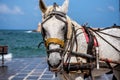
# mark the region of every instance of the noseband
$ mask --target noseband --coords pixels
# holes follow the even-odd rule
[[[63,49],[64,45],[64,41],[60,39],[56,38],[48,38],[45,43],[46,47],[48,47],[50,43],[56,44],[60,45]]]

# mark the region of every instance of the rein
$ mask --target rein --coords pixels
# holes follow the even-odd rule
[[[89,29],[93,31],[95,33],[102,39],[111,46],[117,51],[120,52],[120,50],[118,49],[113,45],[100,35],[98,34],[101,33],[112,37],[119,38],[120,38],[120,37],[112,35],[111,35],[101,32],[94,31],[93,29],[89,27]],[[119,54],[120,54],[120,53],[119,52]]]

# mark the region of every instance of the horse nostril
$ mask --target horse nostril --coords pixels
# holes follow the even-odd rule
[[[62,60],[61,59],[57,62],[59,63],[52,63],[52,62],[48,60],[48,65],[52,68],[58,68],[56,67],[60,66]]]
[[[62,60],[59,60],[60,63],[58,64],[60,64]]]

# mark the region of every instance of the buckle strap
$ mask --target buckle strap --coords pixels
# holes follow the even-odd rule
[[[46,47],[50,46],[48,45],[52,43],[60,45],[62,47],[64,47],[64,41],[60,39],[56,38],[48,38],[45,43]]]

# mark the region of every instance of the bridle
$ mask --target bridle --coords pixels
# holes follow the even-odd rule
[[[46,19],[41,23],[42,31],[42,35],[44,39],[45,43],[45,45],[48,49],[49,44],[54,43],[52,44],[57,44],[61,46],[61,48],[63,48],[65,44],[66,36],[67,32],[66,34],[67,30],[67,22],[61,18],[65,18],[66,20],[66,14],[62,12],[57,11],[53,11],[51,12],[47,15],[45,15],[47,14],[43,15],[47,17],[43,17]],[[43,24],[51,18],[53,18],[51,17],[55,16],[55,18],[65,23],[66,24],[66,28],[64,36],[64,40],[62,40],[58,38],[51,38],[45,39],[45,35],[46,37],[45,32],[43,28]]]
[[[48,13],[49,14],[44,14],[44,20],[41,24],[42,29],[41,30],[41,31],[45,45],[46,49],[47,47],[47,51],[48,57],[50,53],[55,52],[59,52],[61,56],[61,58],[64,54],[63,53],[66,43],[67,38],[67,34],[68,30],[66,29],[68,29],[68,25],[67,18],[65,13],[58,11],[54,10]],[[66,26],[65,27],[64,40],[60,39],[55,37],[56,38],[47,38],[46,40],[46,34],[44,33],[46,33],[43,27],[43,24],[47,21],[52,18],[53,17],[54,17],[59,20],[65,23]],[[56,44],[60,45],[60,48],[53,49],[49,49],[49,45],[52,44]]]

